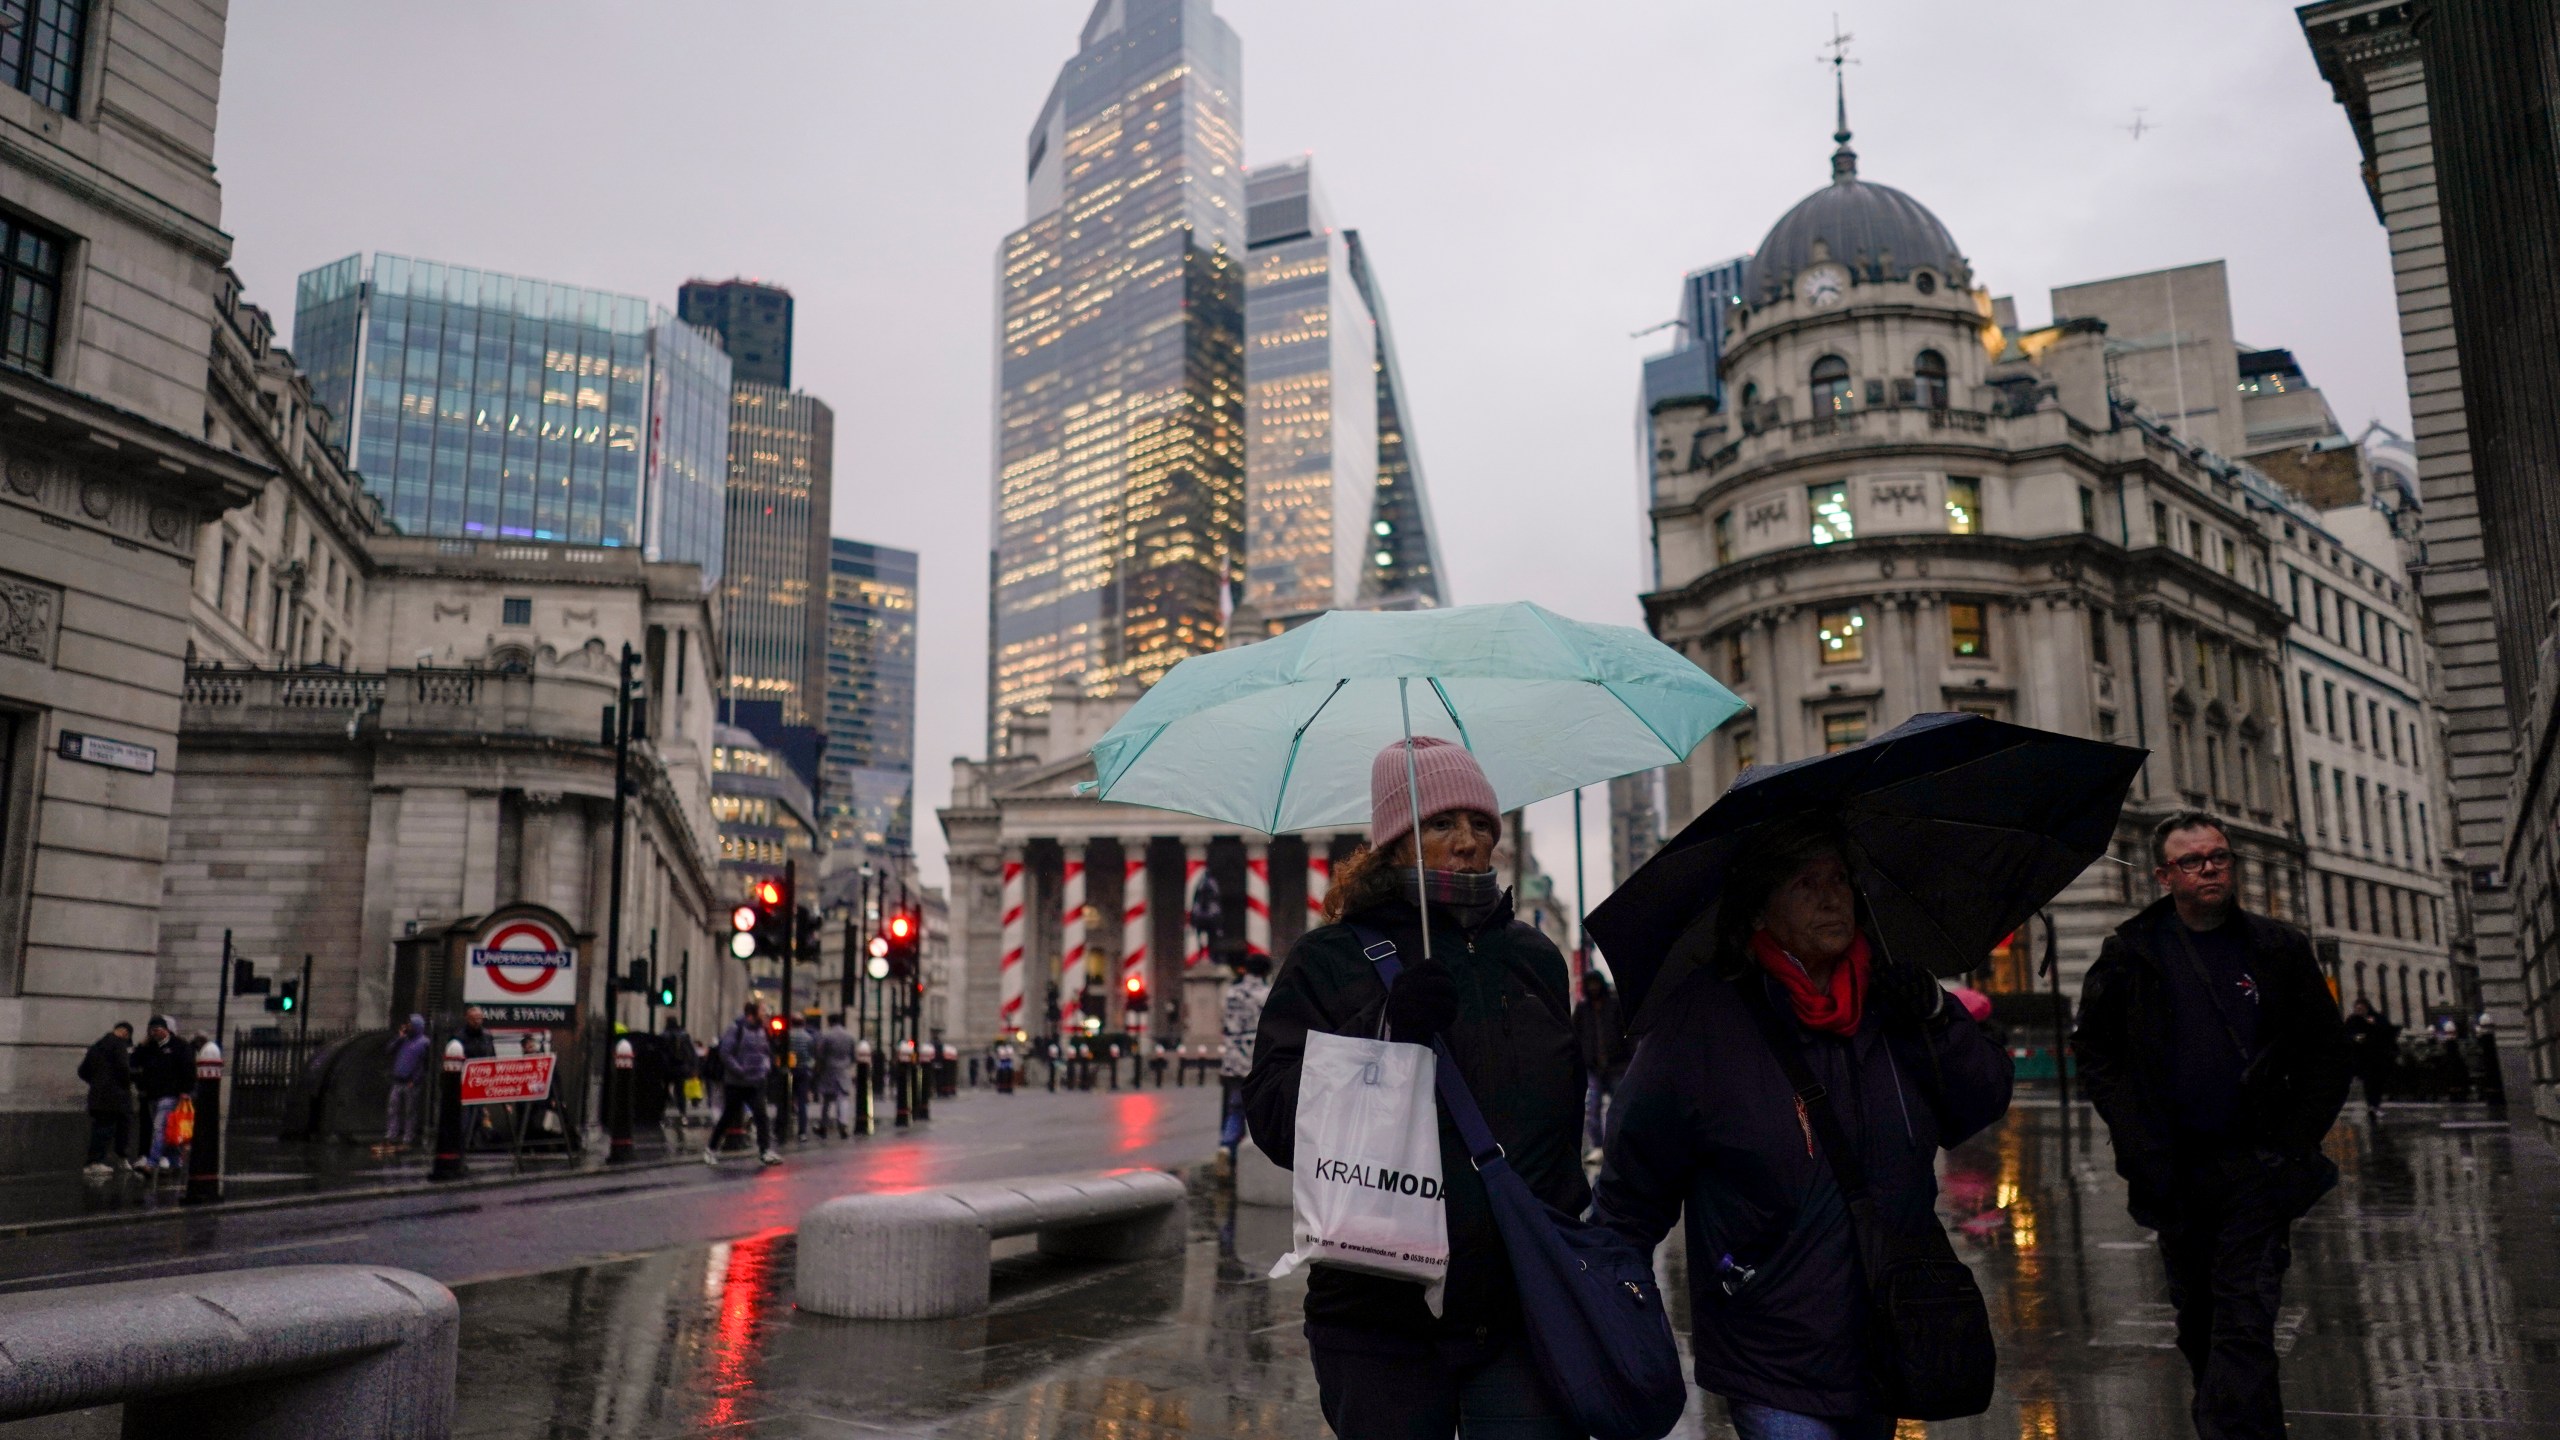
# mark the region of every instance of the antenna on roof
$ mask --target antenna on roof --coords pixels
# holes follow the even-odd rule
[[[1849,57],[1849,47],[1855,37],[1841,29],[1838,13],[1834,11],[1833,20],[1834,35],[1822,48],[1830,52],[1828,56],[1817,56],[1817,63],[1829,64],[1835,71],[1836,125],[1833,137],[1837,147],[1833,156],[1833,177],[1835,182],[1856,178],[1856,154],[1850,147],[1851,133],[1845,112],[1845,66],[1859,62]]]

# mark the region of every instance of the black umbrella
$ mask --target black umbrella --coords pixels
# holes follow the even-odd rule
[[[2125,795],[2148,753],[1956,712],[1921,714],[1869,742],[1835,753],[1750,771],[1589,914],[1587,924],[1621,989],[1623,1013],[1634,1017],[1657,980],[1704,960],[1715,936],[1717,904],[1729,869],[1774,822],[1812,816],[1839,826],[1872,930],[1891,958],[1951,977],[1978,969],[1995,946],[2109,850]]]

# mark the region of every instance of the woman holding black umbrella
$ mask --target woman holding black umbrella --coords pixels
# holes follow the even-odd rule
[[[1895,1402],[1878,1380],[1868,1273],[1876,1254],[1857,1227],[1945,1243],[1935,1212],[1935,1155],[2000,1118],[2010,1100],[2011,1062],[1923,969],[1895,962],[1865,928],[1843,836],[1821,820],[1802,818],[1768,823],[1726,872],[1706,957],[1647,1005],[1642,1046],[1615,1094],[1596,1214],[1637,1245],[1656,1246],[1685,1208],[1697,1385],[1726,1399],[1741,1440],[1869,1440],[1894,1433]],[[1868,1200],[1854,1223],[1843,1179],[1860,1182]]]

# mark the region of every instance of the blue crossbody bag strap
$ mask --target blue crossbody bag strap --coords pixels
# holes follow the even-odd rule
[[[1466,1085],[1444,1041],[1434,1039],[1436,1090],[1479,1170],[1485,1163],[1504,1154]],[[1353,930],[1382,984],[1391,989],[1402,968],[1399,953],[1393,941],[1368,927],[1354,926]]]

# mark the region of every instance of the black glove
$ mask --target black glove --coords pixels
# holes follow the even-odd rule
[[[1406,966],[1391,987],[1385,1011],[1392,1041],[1428,1045],[1455,1022],[1460,1005],[1453,975],[1443,963],[1433,958]]]
[[[1929,1029],[1941,1028],[1952,1020],[1953,1009],[1944,990],[1932,975],[1914,965],[1889,963],[1877,966],[1870,979],[1870,1002],[1878,1007],[1880,1019],[1886,1024]]]

